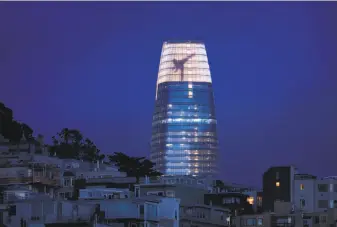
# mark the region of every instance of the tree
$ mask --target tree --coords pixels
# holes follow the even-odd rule
[[[22,137],[22,134],[24,134],[27,140],[30,141],[35,141],[34,137],[33,136],[33,131],[31,127],[24,123],[20,123],[13,118],[13,111],[2,103],[0,103],[0,134],[1,134],[7,139],[11,141],[9,142],[15,143],[19,143]]]
[[[119,171],[125,172],[129,177],[136,177],[136,182],[138,185],[140,177],[151,176],[158,176],[162,175],[161,173],[155,170],[154,169],[154,163],[144,157],[131,157],[123,153],[120,152],[116,152],[112,155],[108,156],[111,163],[115,163],[116,165],[119,169]]]
[[[91,140],[87,138],[85,139],[80,131],[76,129],[72,129],[64,128],[55,136],[52,137],[53,144],[50,148],[50,154],[55,155],[60,158],[65,159],[79,159],[92,162],[103,159],[105,155],[100,155],[100,150],[96,146]]]
[[[215,183],[214,188],[221,190],[220,191],[224,189],[225,187],[225,186],[224,182],[220,180],[216,180]]]

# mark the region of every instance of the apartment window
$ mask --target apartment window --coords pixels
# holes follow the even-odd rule
[[[335,185],[331,184],[329,186],[329,191],[332,192],[334,191],[333,187],[334,188],[333,186]]]
[[[67,187],[71,186],[71,184],[70,179],[64,179],[64,186]]]
[[[276,183],[276,187],[280,187],[280,182],[278,180]]]
[[[328,184],[318,184],[318,191],[321,192],[328,192]]]
[[[276,172],[276,180],[279,180],[279,172]]]
[[[318,208],[328,208],[328,200],[319,200],[318,203]]]
[[[224,220],[224,212],[220,212],[220,219],[223,220]]]
[[[137,197],[135,198],[140,197],[140,188],[136,188],[135,193],[135,197]]]
[[[300,184],[300,190],[304,190],[304,184]]]
[[[314,224],[319,224],[319,216],[315,216],[314,219]]]
[[[305,200],[304,199],[300,199],[300,207],[302,210],[305,206]]]
[[[175,192],[173,191],[166,191],[166,195],[167,197],[171,197],[174,198],[175,196]]]
[[[325,224],[327,221],[327,216],[320,216],[320,222],[321,224]]]
[[[263,224],[263,218],[258,218],[257,220],[257,224],[258,226],[262,226]]]
[[[254,203],[254,197],[250,196],[251,197],[247,197],[247,202],[251,205],[255,204]]]
[[[66,192],[65,194],[65,198],[69,198],[68,199],[72,197],[72,192]]]
[[[334,208],[334,203],[335,201],[334,200],[330,200],[329,203],[329,208]]]
[[[249,226],[256,226],[256,219],[254,218],[250,218],[246,220],[246,225]]]
[[[143,215],[144,213],[144,205],[140,205],[140,214]]]

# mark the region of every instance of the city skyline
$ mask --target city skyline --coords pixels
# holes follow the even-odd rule
[[[15,119],[24,122],[49,139],[64,127],[79,129],[91,138],[103,152],[109,154],[118,151],[137,156],[148,155],[156,80],[160,48],[164,40],[203,40],[207,46],[214,83],[213,87],[216,101],[220,152],[220,177],[228,181],[261,186],[261,173],[272,165],[294,164],[303,172],[308,172],[323,176],[333,174],[337,147],[337,105],[336,69],[337,41],[337,6],[335,2],[278,2],[170,3],[83,3],[51,2],[13,3],[0,5],[0,76],[1,80],[0,101],[13,110]]]

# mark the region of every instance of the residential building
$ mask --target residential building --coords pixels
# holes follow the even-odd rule
[[[280,166],[278,167],[272,167],[267,170],[263,175],[263,199],[262,203],[263,207],[263,211],[274,211],[274,202],[276,201],[289,202],[294,203],[294,178],[297,173],[297,169],[293,166]]]
[[[228,208],[210,204],[211,205],[204,204],[205,194],[212,192],[211,183],[208,178],[198,178],[190,176],[165,176],[156,182],[145,181],[143,184],[135,185],[135,197],[149,196],[152,195],[171,198],[171,197],[180,199],[180,227],[206,227],[227,226],[227,218],[230,212]]]
[[[336,227],[337,213],[337,209],[329,209],[325,212],[310,212],[306,213],[300,212],[294,212],[292,203],[288,202],[280,202],[276,201],[274,206],[275,212],[265,212],[260,214],[244,215],[233,217],[231,221],[231,227],[244,227],[248,226],[255,227]]]
[[[307,174],[296,174],[295,177],[295,188],[294,192],[296,209],[297,209],[303,212],[323,212],[329,209],[333,208],[337,208],[337,177],[329,177],[319,178],[315,176]]]
[[[163,45],[160,62],[157,83],[155,105],[152,124],[151,159],[156,165],[157,170],[166,175],[192,175],[197,176],[212,175],[216,174],[216,158],[218,147],[218,141],[216,127],[215,106],[214,102],[212,82],[205,45],[200,42],[192,42],[165,42]]]

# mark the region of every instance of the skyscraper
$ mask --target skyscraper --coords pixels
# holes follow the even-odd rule
[[[216,174],[216,159],[218,147],[218,142],[216,128],[216,121],[212,82],[205,45],[199,42],[164,42],[162,49],[157,82],[155,106],[152,125],[151,155],[151,159],[156,165],[156,169],[166,175],[193,175],[197,176],[212,175]]]

